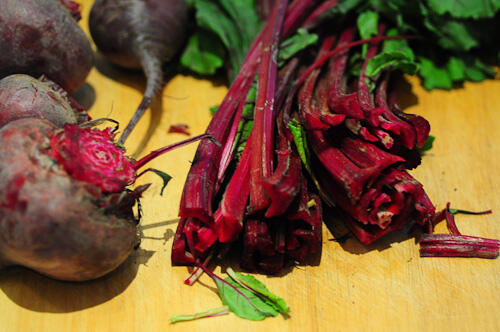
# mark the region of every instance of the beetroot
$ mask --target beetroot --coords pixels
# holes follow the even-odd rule
[[[11,121],[22,118],[33,117],[48,120],[58,127],[62,127],[66,123],[80,123],[89,120],[87,113],[65,91],[52,81],[45,79],[36,79],[24,74],[12,75],[0,80],[0,127]]]
[[[74,172],[83,168],[96,170],[111,169],[116,172],[125,165],[130,165],[129,161],[118,163],[110,157],[124,152],[115,147],[98,145],[87,148],[87,154],[81,154],[80,162],[85,159],[86,163],[61,167],[51,154],[69,154],[80,145],[109,134],[109,132],[98,133],[81,129],[74,125],[68,125],[63,132],[47,121],[32,118],[17,120],[9,123],[0,129],[0,184],[0,265],[23,265],[53,278],[78,281],[96,278],[109,272],[121,264],[132,251],[138,240],[135,218],[131,209],[143,189],[129,193],[123,186],[110,188],[114,191],[105,195],[102,190],[108,190],[107,182],[96,176],[85,179],[96,183],[80,181],[69,175],[67,170]],[[135,179],[127,174],[125,184]],[[57,144],[61,140],[68,144]]]
[[[149,185],[138,186],[134,191],[126,188],[148,170],[162,176],[165,184],[171,177],[157,170],[149,169],[138,174],[136,172],[154,158],[172,149],[209,136],[201,135],[156,150],[137,161],[133,161],[125,155],[125,151],[114,142],[114,129],[110,128],[103,130],[89,128],[90,123],[86,123],[81,127],[76,124],[65,124],[61,129],[44,119],[26,118],[9,122],[0,129],[0,208],[0,266],[21,265],[57,279],[78,281],[97,278],[111,271],[125,260],[139,242],[136,227],[138,222],[132,209],[142,193]]]
[[[0,78],[13,74],[25,73],[37,77],[45,75],[71,93],[83,84],[93,64],[93,55],[89,40],[73,18],[69,10],[58,0],[2,0],[0,4],[0,62]],[[72,4],[70,0],[65,3]]]
[[[122,144],[128,136],[160,90],[163,83],[163,75],[162,64],[171,59],[183,44],[186,35],[187,21],[187,6],[184,0],[96,0],[91,10],[89,20],[90,33],[100,52],[113,62],[127,68],[142,68],[147,78],[147,86],[142,100],[130,122],[124,131],[119,141]]]

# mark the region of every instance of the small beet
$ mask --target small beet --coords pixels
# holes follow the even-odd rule
[[[72,12],[58,0],[1,0],[0,5],[0,78],[13,74],[25,73],[35,77],[45,75],[71,93],[83,84],[93,65],[93,55],[89,40],[72,16]],[[72,3],[70,0],[65,3]]]
[[[66,123],[80,123],[88,120],[88,115],[67,93],[55,83],[45,79],[36,79],[30,76],[22,74],[12,75],[0,80],[0,127],[11,121],[22,118],[33,117],[48,120],[58,127],[62,127]]]
[[[123,143],[128,136],[160,90],[163,84],[163,75],[162,64],[170,60],[177,52],[183,44],[186,34],[188,9],[184,0],[97,0],[92,7],[89,18],[89,24],[90,32],[94,41],[101,53],[114,63],[126,68],[142,68],[147,78],[147,86],[142,100],[130,122],[125,129],[118,143]]]

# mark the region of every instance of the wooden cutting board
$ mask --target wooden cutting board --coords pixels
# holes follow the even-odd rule
[[[197,331],[254,330],[277,331],[360,330],[375,331],[500,331],[500,260],[429,258],[419,258],[417,245],[414,239],[395,236],[373,247],[365,248],[352,238],[342,246],[333,240],[330,232],[325,226],[322,252],[317,265],[300,266],[274,277],[256,276],[272,291],[285,298],[291,309],[290,318],[278,317],[259,322],[246,321],[232,314],[219,317],[172,325],[168,320],[173,314],[192,313],[221,306],[213,282],[205,276],[192,287],[182,284],[188,273],[187,267],[171,267],[170,260],[172,239],[178,221],[177,213],[182,187],[196,148],[192,145],[170,153],[155,161],[152,166],[163,170],[174,176],[162,197],[158,194],[162,185],[157,177],[145,176],[139,183],[154,183],[142,201],[144,209],[142,246],[118,270],[101,279],[83,283],[71,283],[55,281],[21,268],[11,268],[0,272],[0,331],[7,331]],[[420,87],[418,79],[413,78],[405,89],[407,112],[421,114],[429,120],[436,139],[434,148],[423,159],[422,165],[412,173],[424,186],[428,194],[439,209],[451,200],[453,207],[474,210],[493,209],[494,214],[485,216],[459,216],[456,221],[464,234],[500,238],[500,225],[498,221],[500,185],[499,165],[500,157],[500,80],[492,80],[478,84],[468,84],[457,90],[427,92]],[[170,124],[188,123],[191,135],[203,133],[210,119],[208,107],[218,104],[224,96],[226,87],[220,83],[179,74],[169,81],[160,99],[146,115],[127,142],[128,152],[138,157],[153,149],[184,139],[184,135],[167,133]],[[76,96],[89,110],[93,118],[112,117],[125,124],[138,104],[144,87],[144,80],[140,73],[124,73],[98,58],[96,67]],[[82,1],[84,18],[80,24],[87,31],[86,20],[92,1]],[[437,231],[446,232],[441,224]]]

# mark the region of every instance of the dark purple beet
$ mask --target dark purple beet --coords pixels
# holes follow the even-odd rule
[[[1,0],[0,5],[0,78],[13,74],[25,73],[35,77],[45,75],[71,93],[83,84],[93,65],[93,55],[89,40],[76,22],[69,10],[58,0]]]
[[[184,0],[96,0],[90,12],[89,23],[90,32],[94,41],[101,53],[114,63],[127,68],[142,68],[147,78],[147,84],[143,99],[140,104],[130,122],[119,139],[119,143],[123,143],[128,136],[160,90],[163,84],[163,75],[162,64],[170,60],[177,52],[182,45],[186,35],[188,9]]]

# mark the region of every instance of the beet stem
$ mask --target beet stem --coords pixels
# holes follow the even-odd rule
[[[214,144],[219,145],[219,144],[214,137],[208,134],[202,134],[176,143],[161,148],[153,151],[139,160],[133,163],[133,167],[136,171],[152,160],[161,155],[167,152],[172,150],[183,146],[203,139],[207,139],[211,140]]]
[[[500,241],[497,240],[470,236],[447,234],[424,234],[420,242],[420,257],[472,257],[493,259],[499,256]]]

